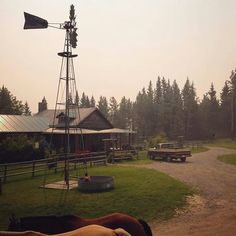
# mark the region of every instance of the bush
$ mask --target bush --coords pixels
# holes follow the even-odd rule
[[[47,145],[45,145],[45,140],[41,137],[37,139],[33,138],[30,138],[25,135],[20,135],[16,136],[10,136],[3,140],[0,144],[0,163],[19,162],[39,159],[44,158],[45,153],[47,149]],[[35,146],[36,141],[37,142],[39,143],[39,147],[37,149]]]
[[[164,143],[168,141],[167,135],[163,132],[160,133],[154,137],[149,140],[148,145],[150,147],[154,147],[158,145],[156,144],[163,143]]]

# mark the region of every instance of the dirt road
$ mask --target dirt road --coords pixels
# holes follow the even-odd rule
[[[187,159],[186,163],[170,163],[157,161],[145,167],[159,170],[192,186],[199,191],[199,195],[196,195],[188,199],[189,205],[186,209],[180,212],[177,212],[175,217],[168,221],[159,223],[155,222],[151,223],[152,228],[155,236],[184,236],[188,235],[195,236],[232,236],[236,235],[236,166],[226,164],[217,160],[217,156],[227,154],[236,153],[236,151],[220,148],[212,148],[208,151],[203,153],[195,154],[191,157]]]

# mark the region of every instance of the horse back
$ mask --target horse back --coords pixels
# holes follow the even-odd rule
[[[131,216],[121,213],[112,213],[114,214],[107,215],[99,218],[93,219],[83,219],[83,225],[94,224],[101,225],[108,228],[114,229],[118,228],[122,228],[132,235],[142,236],[146,236],[144,229],[141,223],[135,218]]]

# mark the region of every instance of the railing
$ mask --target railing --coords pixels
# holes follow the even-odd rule
[[[113,163],[116,162],[126,160],[132,160],[136,158],[137,158],[137,152],[134,150],[113,150],[111,153],[111,157],[109,161]]]
[[[59,170],[64,168],[65,154],[61,154],[59,155],[55,155],[49,158],[37,160],[14,163],[12,163],[0,164],[0,194],[1,192],[1,185],[2,181],[3,183],[7,182],[8,178],[16,176],[24,175],[29,174],[27,175],[31,175],[31,177],[35,177],[36,173],[43,172],[44,172],[49,169],[50,170],[54,170],[55,173]],[[69,164],[69,168],[74,168],[74,169],[78,168],[78,165],[85,164],[87,165],[89,163],[90,166],[97,164],[102,164],[106,165],[106,153],[104,152],[94,152],[90,153],[76,154],[71,154],[67,155],[68,160]]]
[[[184,142],[184,145],[190,148],[198,148],[206,145],[209,144],[209,141],[205,140],[207,141],[188,141]]]

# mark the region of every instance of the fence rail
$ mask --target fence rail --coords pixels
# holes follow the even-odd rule
[[[0,164],[0,186],[2,181],[4,184],[10,177],[22,175],[26,175],[27,174],[32,176],[30,177],[35,177],[37,172],[43,172],[53,169],[55,173],[59,170],[64,168],[63,162],[64,164],[65,160],[65,154],[61,154],[59,155],[55,155],[49,158],[37,160],[20,162],[16,163],[12,163]],[[104,152],[94,152],[90,153],[76,154],[71,154],[67,155],[67,159],[69,164],[69,168],[74,168],[74,169],[78,168],[78,166],[82,164],[86,165],[89,163],[90,166],[97,164],[102,164],[106,165],[107,158],[106,157],[106,153]],[[1,185],[0,187],[0,193],[1,191]]]

